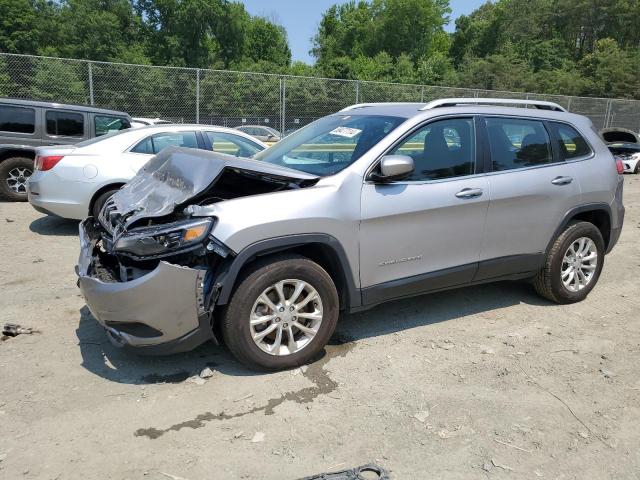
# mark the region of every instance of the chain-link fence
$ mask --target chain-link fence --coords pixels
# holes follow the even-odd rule
[[[295,76],[101,62],[0,53],[0,96],[54,101],[62,103],[86,104],[128,112],[133,117],[159,117],[181,123],[201,123],[231,126],[246,124],[268,125],[282,131],[298,128],[318,118],[355,103],[392,101],[397,102],[425,102],[442,97],[499,97],[555,101],[570,111],[590,117],[597,129],[620,126],[640,133],[640,100],[564,96],[365,81],[357,81]]]

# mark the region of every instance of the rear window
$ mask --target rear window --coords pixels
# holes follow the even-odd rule
[[[27,108],[10,106],[0,106],[0,131],[18,133],[31,134],[35,132],[35,110],[31,108]]]
[[[552,122],[551,127],[555,134],[562,159],[570,159],[585,156],[590,154],[591,150],[584,138],[572,127],[568,125]]]
[[[84,119],[83,115],[79,113],[60,111],[47,111],[45,116],[46,122],[46,133],[53,136],[84,137]]]

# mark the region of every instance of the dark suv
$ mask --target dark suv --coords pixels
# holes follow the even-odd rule
[[[47,102],[0,98],[0,198],[16,201],[27,201],[26,183],[33,170],[33,163],[35,155],[35,147],[49,145],[72,144],[114,131],[131,127],[131,118],[127,113],[85,106],[69,105]]]

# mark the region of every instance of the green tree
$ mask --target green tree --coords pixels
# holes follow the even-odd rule
[[[597,41],[594,48],[594,52],[587,55],[583,58],[580,64],[584,72],[584,76],[590,79],[593,85],[590,93],[598,96],[613,97],[631,97],[640,90],[640,64],[638,60],[638,53],[634,56],[620,48],[617,42],[609,37]]]
[[[14,85],[10,78],[6,63],[4,59],[0,58],[0,96],[12,96]]]
[[[87,66],[83,63],[60,62],[52,59],[40,59],[35,62],[33,78],[28,97],[41,100],[52,101],[63,103],[70,103],[89,104],[88,88],[82,79],[84,76],[80,70]]]

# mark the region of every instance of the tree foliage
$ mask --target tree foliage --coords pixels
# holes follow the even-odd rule
[[[312,51],[317,60],[317,67],[323,74],[343,78],[357,78],[466,87],[563,94],[632,97],[639,98],[640,78],[640,0],[500,0],[485,3],[472,13],[457,19],[455,32],[449,36],[443,29],[449,11],[447,2],[440,0],[373,0],[369,2],[355,1],[328,9],[321,20]]]
[[[281,67],[288,67],[292,58],[284,29],[263,18],[249,15],[242,4],[222,0],[0,0],[0,52],[34,54],[106,61],[208,68],[213,67],[227,68],[232,65],[259,61]]]
[[[219,0],[0,0],[0,51],[130,63],[223,69],[366,80],[591,96],[640,97],[640,0],[489,0],[469,15],[457,18],[454,33],[444,32],[451,12],[448,0],[355,0],[330,7],[321,17],[311,52],[316,59],[315,66],[292,61],[286,33],[283,27],[267,19],[250,15],[239,1]],[[0,65],[0,87],[22,88],[24,75],[44,81],[48,72],[40,72],[34,67],[19,73]],[[161,92],[171,88],[171,74],[150,72],[130,74]],[[79,72],[77,77],[65,78],[74,97],[86,82],[85,72]],[[122,82],[133,84],[123,77]]]

